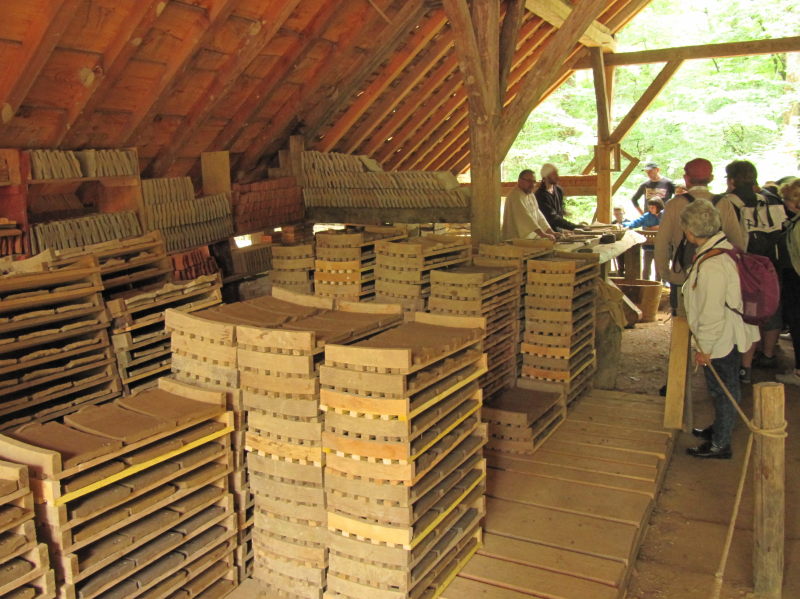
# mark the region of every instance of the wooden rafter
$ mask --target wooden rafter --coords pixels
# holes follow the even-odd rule
[[[97,107],[107,91],[113,88],[119,81],[130,60],[138,50],[138,45],[131,43],[131,40],[144,38],[163,10],[164,4],[159,0],[147,0],[135,4],[129,17],[122,21],[110,45],[99,59],[95,77],[91,83],[83,87],[80,92],[67,107],[62,129],[53,142],[53,147],[73,147],[81,144],[83,135],[81,128],[72,128],[81,116],[91,114]]]
[[[346,106],[361,89],[372,74],[385,62],[407,37],[409,31],[413,29],[423,17],[425,6],[421,3],[407,2],[389,22],[388,29],[380,38],[381,42],[369,52],[366,60],[362,60],[353,73],[344,73],[341,79],[346,85],[342,88],[339,81],[334,87],[335,93],[326,98],[326,102],[322,102],[306,116],[306,127],[304,133],[306,140],[310,143],[318,136],[322,128],[328,123]]]
[[[67,29],[77,10],[79,0],[51,0],[42,3],[45,12],[36,15],[25,37],[21,41],[16,59],[10,64],[5,64],[0,67],[3,73],[0,77],[0,123],[8,123],[14,117],[56,46]]]
[[[377,100],[411,62],[430,42],[444,27],[446,20],[442,12],[438,11],[426,20],[414,33],[403,50],[395,53],[383,69],[381,73],[350,105],[341,116],[337,118],[335,124],[325,132],[324,138],[316,145],[322,151],[330,151]],[[406,34],[409,28],[417,24],[422,14],[418,13],[405,22],[402,33]],[[352,94],[346,92],[341,95],[343,101],[351,101]],[[363,82],[352,82],[353,88]]]
[[[619,9],[615,10],[611,9],[604,14],[607,19],[605,22],[606,26],[613,32],[617,32],[625,26],[651,2],[651,0],[626,0],[623,2],[619,2]]]
[[[500,69],[498,77],[498,86],[500,93],[504,95],[507,87],[508,78],[513,64],[519,37],[520,30],[525,17],[525,4],[526,0],[508,0],[506,11],[501,28],[500,37],[499,59]]]
[[[241,39],[238,47],[231,53],[210,82],[196,100],[173,137],[163,148],[149,166],[149,174],[156,177],[165,175],[178,157],[190,138],[200,130],[219,104],[233,89],[239,78],[270,42],[283,24],[292,15],[300,0],[288,0],[280,4],[278,12],[271,5],[262,17],[263,22],[268,24],[267,30],[254,29],[252,34]]]
[[[603,52],[599,47],[590,48],[590,56],[593,64],[594,84],[597,110],[598,130],[598,136],[599,140],[604,141],[608,139],[610,132],[610,118],[608,89],[605,77],[606,75]]]
[[[236,0],[212,0],[209,4],[209,8],[197,19],[193,23],[193,30],[184,38],[177,51],[170,55],[163,73],[156,87],[148,97],[143,97],[134,110],[129,125],[119,134],[123,145],[137,145],[145,129],[151,126],[162,105],[170,98],[198,50],[210,44],[225,24],[236,6]]]
[[[526,8],[556,28],[561,28],[570,14],[573,8],[571,4],[562,0],[526,0]],[[614,51],[616,47],[616,42],[610,29],[594,19],[587,27],[584,33],[578,40],[582,45],[589,47],[602,47]]]

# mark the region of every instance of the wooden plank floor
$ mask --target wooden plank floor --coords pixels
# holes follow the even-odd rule
[[[597,390],[578,400],[563,424],[533,456],[505,455],[488,453],[487,504],[484,545],[443,593],[443,599],[523,599],[533,597],[548,599],[621,599],[673,449],[674,435],[662,429],[663,398]]]

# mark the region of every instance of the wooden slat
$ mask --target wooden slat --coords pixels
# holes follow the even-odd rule
[[[690,331],[686,317],[677,316],[673,318],[668,366],[667,383],[667,392],[663,420],[664,428],[679,429],[683,428],[685,395],[689,364],[690,346]]]

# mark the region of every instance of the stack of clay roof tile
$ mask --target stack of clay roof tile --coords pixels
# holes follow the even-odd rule
[[[304,207],[301,190],[294,177],[285,177],[276,179],[261,181],[245,185],[233,185],[233,215],[236,233],[240,235],[302,221],[304,217]]]
[[[28,467],[8,462],[0,462],[0,552],[0,596],[15,599],[52,599],[55,595],[55,583],[53,570],[51,569],[46,545],[38,542],[37,533],[34,522],[34,498],[30,487]]]
[[[376,300],[380,302],[399,303],[409,310],[424,310],[430,291],[430,274],[432,270],[442,269],[469,262],[471,254],[470,238],[436,235],[431,235],[402,241],[379,241],[375,242],[376,264],[375,268],[376,282]]]
[[[31,244],[32,252],[36,254],[47,249],[64,250],[119,240],[142,235],[142,230],[135,212],[119,212],[95,214],[79,218],[49,222],[32,226]]]
[[[313,285],[315,258],[315,250],[313,242],[297,245],[272,245],[272,270],[270,274],[272,284],[281,287],[290,291],[309,294],[313,292]]]
[[[119,395],[119,384],[107,332],[109,321],[106,306],[101,295],[102,287],[99,267],[93,257],[87,256],[74,261],[68,268],[52,269],[40,258],[13,263],[14,268],[24,270],[29,268],[31,272],[16,272],[0,276],[0,414],[3,420],[1,428],[7,428],[33,418],[54,418],[74,409],[82,403],[103,401]]]
[[[332,230],[322,231],[316,234],[316,255],[314,277],[314,289],[316,295],[332,297],[355,301],[365,301],[375,297],[375,266],[376,262],[375,243],[379,240],[386,241],[403,239],[407,237],[404,231],[391,227],[364,227],[356,229]]]
[[[242,275],[256,275],[270,270],[272,266],[272,248],[271,244],[258,244],[241,248],[237,248],[231,251],[232,268],[233,274]]]
[[[482,454],[487,432],[480,420],[481,392],[476,379],[486,371],[485,355],[481,352],[484,319],[415,314],[413,321],[349,346],[328,345],[320,372],[321,400],[325,415],[323,443],[326,454],[324,483],[328,510],[329,548],[326,598],[338,599],[435,597],[477,549],[480,541],[480,520],[484,512],[485,466]]]
[[[222,193],[195,199],[191,178],[183,178],[142,179],[143,205],[143,214],[145,227],[148,231],[161,230],[169,252],[177,251],[211,243],[231,237],[233,232],[229,195]]]
[[[62,422],[34,423],[9,431],[7,436],[0,436],[0,456],[29,465],[37,481],[34,490],[42,530],[48,541],[60,597],[87,599],[111,597],[123,599],[167,597],[221,597],[233,588],[238,580],[233,560],[236,520],[226,479],[231,467],[229,436],[232,422],[222,395],[164,379],[159,388],[99,406],[90,406],[65,417]]]

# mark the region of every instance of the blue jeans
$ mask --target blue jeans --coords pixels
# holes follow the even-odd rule
[[[709,391],[714,401],[715,413],[712,443],[719,447],[725,447],[730,445],[732,432],[738,418],[735,408],[725,394],[709,368],[705,366],[704,371]],[[713,367],[738,404],[741,400],[741,394],[739,376],[739,369],[741,365],[741,354],[735,346],[732,351],[725,357],[711,360]]]

